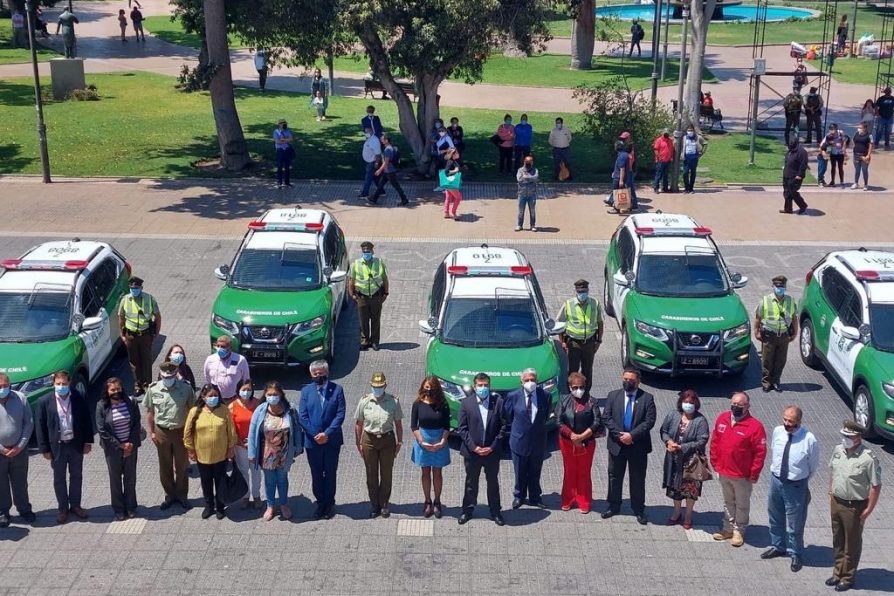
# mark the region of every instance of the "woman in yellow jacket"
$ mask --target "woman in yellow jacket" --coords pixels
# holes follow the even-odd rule
[[[184,441],[190,460],[197,462],[205,505],[202,515],[202,519],[208,519],[216,512],[216,517],[222,520],[225,516],[225,506],[222,495],[228,459],[233,458],[238,439],[234,423],[227,407],[221,404],[220,392],[216,385],[206,384],[200,390],[196,404],[187,415],[184,428]]]

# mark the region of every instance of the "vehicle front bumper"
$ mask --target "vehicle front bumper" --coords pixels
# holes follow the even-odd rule
[[[210,328],[210,337],[212,349],[220,336],[226,335],[231,337],[233,350],[241,354],[252,364],[271,366],[297,366],[325,358],[330,352],[330,344],[329,325],[324,325],[319,328],[299,336],[284,334],[282,338],[275,338],[265,341],[247,341],[242,332],[236,337],[211,323]]]
[[[723,340],[723,331],[711,332],[689,332],[666,329],[669,339],[664,341],[645,335],[634,329],[630,333],[628,340],[630,362],[636,367],[650,372],[672,376],[689,375],[708,375],[719,376],[738,373],[748,366],[751,348],[751,339],[748,335],[728,341]],[[692,341],[695,336],[699,337],[699,343]]]

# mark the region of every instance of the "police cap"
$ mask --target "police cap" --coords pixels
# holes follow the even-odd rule
[[[176,375],[178,368],[178,366],[172,362],[165,362],[160,365],[160,372],[163,377],[172,377]]]
[[[575,284],[574,285],[575,289],[584,289],[584,290],[589,288],[589,284],[588,280],[580,279],[573,283]]]
[[[865,428],[852,420],[844,420],[840,432],[841,435],[849,437],[860,436],[862,437],[865,433]]]
[[[141,278],[135,276],[130,278],[129,283],[129,287],[142,287],[144,282],[145,281]]]
[[[371,378],[370,385],[373,387],[384,387],[386,384],[386,375],[382,372],[374,372]]]
[[[373,250],[374,246],[372,242],[368,241],[363,241],[361,244],[361,250]]]
[[[787,277],[783,275],[779,275],[772,278],[772,282],[774,286],[778,286],[782,287],[786,286],[787,282]]]

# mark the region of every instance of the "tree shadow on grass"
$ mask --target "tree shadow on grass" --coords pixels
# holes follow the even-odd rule
[[[14,144],[0,144],[0,172],[15,174],[21,173],[26,167],[36,161],[36,157],[27,157],[21,155],[21,146]]]
[[[24,82],[15,82],[8,80],[0,80],[0,104],[7,106],[25,106],[34,105],[35,101],[34,88],[32,84]]]

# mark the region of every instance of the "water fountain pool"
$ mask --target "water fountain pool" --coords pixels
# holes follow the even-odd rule
[[[653,20],[655,9],[654,4],[623,4],[596,8],[596,18],[608,17],[617,18],[623,20],[631,20],[635,19],[649,22]],[[718,3],[718,8],[722,8],[722,19],[715,18],[712,20],[721,20],[725,22],[755,22],[758,6],[748,4]],[[807,19],[818,15],[818,12],[810,9],[769,5],[766,10],[766,22],[777,22],[789,19]],[[662,20],[667,13],[671,13],[671,20],[679,18],[680,4],[672,3],[662,6]]]

